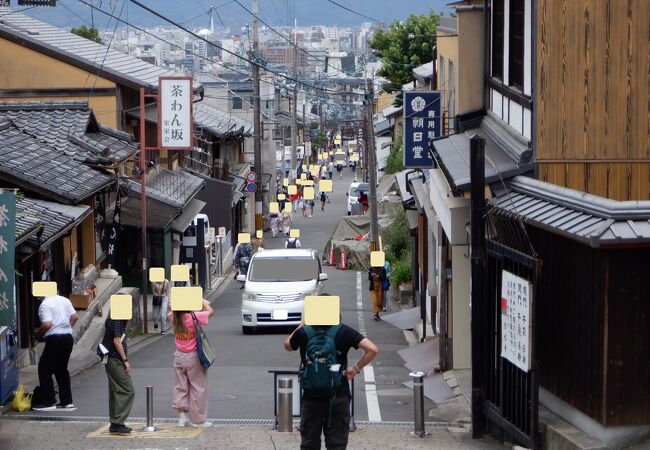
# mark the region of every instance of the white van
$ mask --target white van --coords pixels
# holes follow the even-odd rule
[[[358,182],[355,181],[350,184],[349,190],[346,195],[347,195],[347,215],[352,215],[353,206],[358,204],[361,193],[369,194],[370,186],[368,183]]]
[[[245,282],[241,308],[242,330],[244,334],[252,334],[256,328],[298,325],[301,322],[304,310],[304,296],[321,295],[323,291],[323,281],[328,280],[328,275],[322,272],[321,262],[316,251],[311,249],[271,249],[259,251],[252,257],[247,274],[237,276],[237,281]]]

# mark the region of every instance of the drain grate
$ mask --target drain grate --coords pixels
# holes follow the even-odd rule
[[[88,423],[108,423],[108,417],[71,416],[33,415],[12,415],[1,416],[2,420],[32,421],[45,422],[65,422]],[[243,425],[274,426],[274,419],[255,419],[233,418],[231,419],[208,419],[216,425]],[[413,427],[413,422],[405,421],[384,421],[380,422],[360,421],[355,421],[357,426],[372,427]],[[425,427],[452,427],[469,428],[468,422],[426,422]],[[169,424],[177,422],[178,418],[155,418],[154,422],[160,424]],[[145,424],[146,418],[140,417],[129,417],[128,422],[134,424]],[[294,420],[297,424],[300,420]]]

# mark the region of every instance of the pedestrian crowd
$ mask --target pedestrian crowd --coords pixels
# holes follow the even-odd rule
[[[302,394],[300,430],[301,434],[301,449],[319,449],[323,434],[327,449],[343,449],[347,447],[350,428],[350,383],[376,356],[379,350],[371,340],[346,324],[311,326],[303,322],[283,341],[286,351],[300,351]],[[170,281],[152,281],[154,329],[164,333],[171,329],[174,335],[173,370],[174,389],[171,405],[178,413],[178,426],[211,427],[212,423],[208,419],[209,392],[208,369],[214,357],[202,327],[207,326],[214,312],[208,301],[203,300],[201,311],[169,311]],[[45,347],[38,366],[39,386],[34,394],[33,409],[37,411],[50,411],[58,409],[74,410],[68,365],[73,346],[72,329],[78,317],[69,299],[56,295],[45,297],[38,310],[41,325],[35,333],[45,339]],[[114,319],[110,316],[105,320],[103,337],[96,351],[105,367],[108,384],[109,433],[128,434],[132,429],[126,425],[135,396],[131,375],[127,336],[128,321]],[[315,201],[319,200],[322,213],[330,201],[330,192],[322,190],[307,198],[304,183],[291,193],[286,185],[278,182],[278,211],[269,213],[267,217],[273,239],[282,234],[286,239],[284,248],[302,248],[299,237],[290,235],[292,211],[299,210],[305,218],[313,218]],[[311,167],[298,165],[297,176],[315,188],[323,180],[332,180],[334,169],[342,179],[343,162],[329,155]],[[390,266],[387,262],[384,267],[370,267],[368,277],[375,319],[379,321],[379,314],[383,309],[389,284]],[[263,249],[262,236],[258,235],[249,243],[238,243],[233,252],[234,275],[246,275],[254,253]],[[352,365],[348,366],[348,354],[351,349],[362,350],[362,356]],[[58,385],[60,402],[56,404],[53,375]],[[289,176],[289,168],[286,163],[279,175]]]

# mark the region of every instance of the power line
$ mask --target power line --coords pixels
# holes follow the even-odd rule
[[[228,5],[229,4],[234,2],[234,0],[231,0],[216,6],[212,6],[206,10],[204,5],[199,4],[202,9],[204,9],[205,10],[196,15],[181,21],[178,23],[185,24],[204,15],[210,11],[211,10],[218,14],[216,15],[219,17],[217,10],[218,9]],[[225,24],[220,20],[224,26],[224,28],[226,28]]]
[[[107,47],[106,51],[103,58],[90,91],[88,98],[90,100],[102,69],[106,60],[107,56],[118,26],[119,24],[119,19],[122,15],[126,2],[123,2],[119,13],[118,20],[115,21],[115,26]],[[117,4],[115,2],[115,7]]]
[[[104,10],[93,5],[92,6],[84,0],[77,0],[112,18],[116,18],[120,22],[124,23],[129,26],[173,47],[180,48],[180,46],[144,29],[129,23],[123,19],[119,18]],[[227,68],[221,62],[210,59],[192,51],[191,54],[201,59],[220,64],[225,68]],[[246,98],[242,97],[232,90],[227,86],[225,86],[226,90],[231,93],[235,97],[240,98],[248,104],[252,106],[252,105]],[[250,74],[230,68],[228,69],[245,76],[249,76]],[[231,119],[233,116],[232,112],[229,112]],[[271,117],[264,113],[265,117],[269,118]],[[211,98],[209,95],[205,97]]]
[[[161,19],[184,31],[192,36],[229,54],[250,64],[261,68],[262,69],[293,82],[301,85],[309,89],[318,90],[329,93],[333,95],[342,95],[338,92],[324,88],[320,88],[299,79],[271,69],[256,62],[249,58],[240,55],[204,38],[165,16],[153,9],[143,4],[137,0],[128,0],[131,2]],[[347,93],[350,94],[362,96],[364,94],[351,93]]]
[[[359,16],[363,17],[367,19],[381,24],[384,21],[381,21],[354,10],[333,0],[327,0],[331,3],[339,7]]]

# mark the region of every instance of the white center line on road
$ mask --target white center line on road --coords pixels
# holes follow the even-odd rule
[[[366,400],[368,411],[368,418],[369,422],[382,422],[376,387],[374,369],[371,364],[370,364],[363,368],[364,382],[364,388],[366,395]],[[365,321],[363,315],[363,304],[361,272],[357,272],[356,276],[357,302],[357,313],[360,333],[366,336]]]

